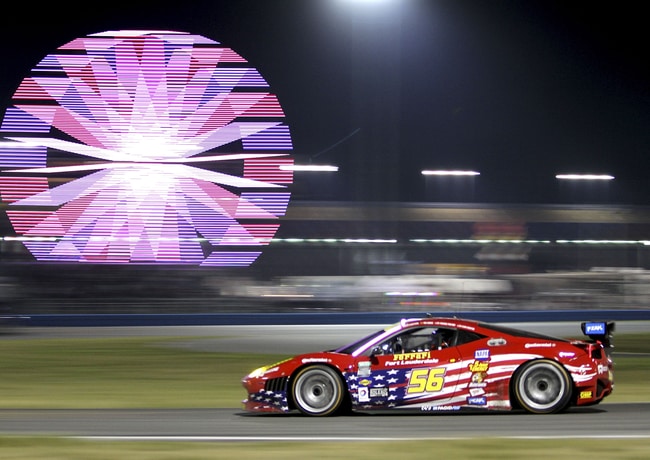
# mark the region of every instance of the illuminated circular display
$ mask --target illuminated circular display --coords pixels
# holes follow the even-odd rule
[[[97,33],[68,42],[37,64],[19,86],[0,126],[0,197],[16,234],[36,260],[102,263],[166,263],[214,266],[247,266],[256,259],[275,234],[290,199],[287,187],[292,183],[291,136],[281,106],[264,78],[237,53],[208,38],[181,32],[128,30]]]

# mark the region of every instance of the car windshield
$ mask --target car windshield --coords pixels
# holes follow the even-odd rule
[[[339,348],[332,351],[345,354],[350,354],[357,349],[362,345],[372,340],[380,335],[385,333],[387,329],[381,329],[366,336],[352,343]]]

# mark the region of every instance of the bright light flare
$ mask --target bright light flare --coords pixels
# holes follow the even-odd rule
[[[309,164],[305,165],[289,164],[284,165],[280,165],[280,170],[291,171],[301,171],[324,172],[337,172],[339,168],[333,165],[313,165]]]
[[[182,32],[127,30],[95,34],[66,43],[35,66],[16,91],[0,125],[0,198],[7,206],[6,213],[20,239],[37,260],[100,263],[177,263],[218,267],[246,267],[255,261],[273,238],[291,195],[285,188],[293,182],[293,172],[280,170],[281,165],[293,163],[291,135],[277,97],[269,92],[266,80],[235,51],[207,38]],[[52,175],[78,173],[79,177],[52,181]]]
[[[606,181],[614,179],[614,176],[605,174],[557,174],[555,177],[560,180],[604,180]]]
[[[421,170],[422,175],[433,176],[476,176],[480,175],[480,172],[468,170]]]

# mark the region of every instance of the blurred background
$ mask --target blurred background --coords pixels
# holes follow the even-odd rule
[[[174,265],[106,265],[35,262],[19,241],[2,241],[2,295],[5,309],[28,314],[47,313],[164,313],[339,310],[443,311],[511,309],[649,309],[650,248],[646,239],[650,216],[645,208],[597,205],[571,206],[552,205],[502,206],[460,203],[381,203],[292,202],[280,230],[259,259],[249,267],[212,268]]]
[[[292,157],[297,165],[322,165],[328,170],[294,170],[290,201],[276,234],[265,244],[257,261],[246,267],[202,267],[184,264],[109,264],[37,262],[24,245],[6,214],[6,197],[0,197],[0,296],[4,311],[12,314],[71,313],[166,313],[321,310],[458,311],[508,309],[649,309],[650,221],[648,166],[650,91],[644,17],[637,2],[624,1],[615,7],[583,1],[315,0],[215,0],[168,6],[151,1],[98,3],[96,12],[79,20],[78,4],[44,5],[38,10],[16,3],[14,17],[29,18],[28,24],[6,16],[0,29],[1,107],[12,107],[14,92],[40,59],[75,38],[102,31],[130,29],[182,30],[214,39],[245,57],[265,78],[282,107],[292,138]]]

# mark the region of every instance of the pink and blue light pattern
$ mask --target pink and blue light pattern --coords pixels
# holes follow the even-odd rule
[[[15,230],[36,260],[111,263],[175,263],[214,266],[248,266],[261,254],[260,247],[270,243],[286,210],[290,195],[286,188],[294,180],[291,172],[279,168],[294,161],[288,156],[293,147],[288,126],[283,124],[284,114],[276,97],[268,92],[268,84],[239,54],[205,37],[172,31],[109,31],[73,40],[42,60],[17,89],[0,128],[5,139],[0,145],[0,197],[7,205],[7,214]]]

